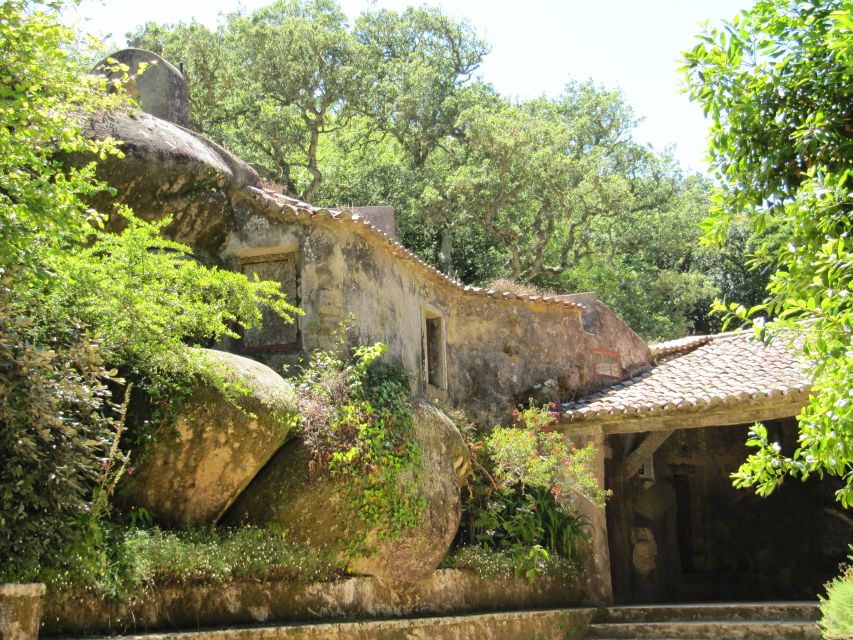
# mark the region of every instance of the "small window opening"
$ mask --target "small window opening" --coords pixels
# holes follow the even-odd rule
[[[601,350],[594,350],[594,364],[596,373],[601,376],[611,378],[621,378],[622,374],[618,356],[616,352]]]
[[[442,317],[436,314],[427,312],[425,319],[425,360],[426,378],[430,385],[442,389],[447,389],[445,332],[444,321]]]

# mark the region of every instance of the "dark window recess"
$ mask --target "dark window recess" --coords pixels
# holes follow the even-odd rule
[[[445,348],[443,320],[440,316],[426,317],[426,370],[428,383],[435,387],[443,389],[447,387],[446,377]]]
[[[265,308],[261,311],[263,316],[262,325],[244,332],[242,343],[242,351],[283,350],[292,349],[298,347],[298,328],[296,322],[287,323],[269,308]],[[260,280],[270,280],[279,282],[288,302],[297,306],[298,270],[296,252],[271,256],[264,256],[243,261],[242,272],[251,278],[254,273]]]

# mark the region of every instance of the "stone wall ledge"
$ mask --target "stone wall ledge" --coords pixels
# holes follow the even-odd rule
[[[434,640],[576,640],[584,638],[595,609],[579,609],[559,609],[444,617],[432,617],[398,620],[369,621],[281,626],[260,626],[137,636],[126,636],[124,640],[398,640],[402,638],[427,638]]]
[[[334,582],[299,584],[292,581],[241,582],[207,585],[169,585],[150,590],[143,596],[128,603],[118,603],[96,598],[89,594],[79,596],[69,595],[60,602],[55,595],[48,594],[43,621],[42,636],[73,636],[105,634],[189,631],[214,627],[259,624],[400,618],[437,615],[448,616],[493,611],[507,612],[528,609],[562,608],[576,606],[584,599],[584,588],[580,582],[553,578],[541,578],[532,582],[522,578],[482,578],[474,572],[443,568],[421,582],[409,585],[387,585],[368,577],[353,577]]]

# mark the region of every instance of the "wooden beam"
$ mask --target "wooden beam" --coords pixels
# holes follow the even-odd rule
[[[768,397],[727,404],[649,414],[616,414],[592,417],[586,420],[562,423],[557,427],[568,437],[585,434],[602,427],[606,435],[659,431],[666,431],[674,429],[737,425],[796,416],[809,400],[809,392],[800,392],[777,397]]]
[[[624,464],[624,471],[626,479],[632,478],[639,472],[643,465],[654,453],[672,434],[675,430],[668,431],[657,431],[648,433],[640,443],[627,457]]]

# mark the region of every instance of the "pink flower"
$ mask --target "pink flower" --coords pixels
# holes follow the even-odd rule
[[[551,409],[555,409],[557,408],[557,404],[552,402],[551,404],[550,402],[550,407]]]
[[[135,467],[131,467],[127,469],[127,474],[128,476],[132,476],[133,475],[135,471]]]

